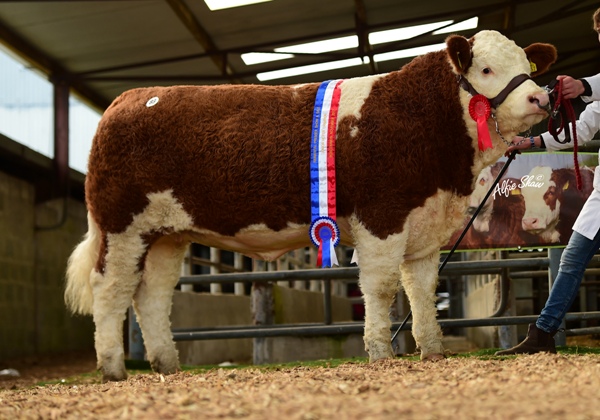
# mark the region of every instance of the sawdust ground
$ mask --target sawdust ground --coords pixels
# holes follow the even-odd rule
[[[447,419],[540,419],[545,418],[568,419],[600,419],[600,354],[540,354],[513,358],[451,357],[433,364],[402,358],[373,363],[351,362],[334,367],[285,367],[273,369],[245,368],[216,368],[203,373],[182,372],[168,376],[144,373],[133,374],[125,382],[100,384],[98,373],[76,377],[75,382],[67,379],[72,375],[95,371],[94,353],[80,353],[33,361],[22,359],[21,376],[17,381],[0,380],[0,419],[72,419],[87,418],[110,419],[116,418],[147,419],[230,418],[269,419],[278,416],[291,419]],[[569,341],[569,345],[600,347],[600,340],[580,337]],[[64,383],[39,386],[36,382],[65,379]]]

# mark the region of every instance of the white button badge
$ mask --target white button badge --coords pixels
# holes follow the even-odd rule
[[[153,97],[147,101],[146,105],[147,107],[151,107],[155,105],[159,102],[159,98],[157,97]]]

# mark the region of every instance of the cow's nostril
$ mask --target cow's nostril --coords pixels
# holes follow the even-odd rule
[[[538,101],[538,107],[543,110],[550,114],[551,110],[551,106],[549,102],[544,105],[541,105]]]
[[[534,229],[537,224],[538,220],[537,218],[523,218],[522,221],[522,225],[524,230],[529,230]]]
[[[539,108],[546,111],[546,112],[550,113],[551,109],[551,105],[549,101],[545,98],[542,99],[536,95],[529,97],[529,102],[536,105]]]

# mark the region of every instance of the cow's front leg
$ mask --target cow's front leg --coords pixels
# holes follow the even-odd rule
[[[402,276],[402,284],[409,300],[413,315],[412,332],[417,345],[421,350],[421,360],[434,360],[443,358],[444,352],[442,344],[442,332],[436,319],[437,313],[435,293],[438,281],[439,252],[436,252],[425,258],[412,261],[404,261],[400,268]]]
[[[360,273],[359,282],[365,304],[365,330],[364,335],[365,349],[369,354],[369,358],[371,362],[381,359],[394,357],[391,341],[391,322],[389,314],[390,307],[400,286],[400,275],[399,266],[402,261],[406,244],[406,233],[391,235],[383,240],[372,235],[359,223],[354,220],[353,229],[356,249],[358,253]]]
[[[365,330],[364,335],[365,349],[369,355],[369,361],[372,362],[380,359],[393,358],[394,354],[391,342],[391,322],[389,314],[390,307],[396,294],[399,289],[399,273],[397,269],[395,272],[386,272],[380,271],[376,272],[361,270],[360,282],[365,304]]]

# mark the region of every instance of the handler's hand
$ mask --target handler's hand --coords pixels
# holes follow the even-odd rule
[[[584,88],[583,83],[579,80],[575,79],[570,76],[560,75],[556,77],[558,80],[562,80],[562,91],[564,99],[571,99],[579,97],[584,92]]]
[[[512,140],[512,145],[508,147],[505,153],[505,157],[509,157],[513,150],[517,150],[517,154],[518,152],[520,155],[520,150],[528,149],[531,148],[531,144],[530,139],[529,137],[515,136]]]

